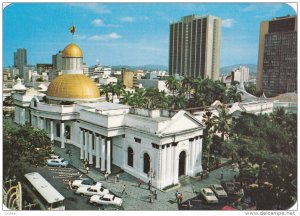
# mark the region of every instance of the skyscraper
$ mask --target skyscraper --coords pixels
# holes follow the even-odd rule
[[[261,22],[260,29],[260,35],[258,59],[258,66],[257,89],[273,95],[297,90],[297,16],[287,16],[285,17],[281,17],[275,18],[270,21]]]
[[[216,80],[219,78],[220,56],[221,32],[221,19],[210,15],[206,16],[191,15],[182,17],[181,21],[175,22],[170,24],[170,34],[169,57],[169,74],[173,75],[177,74],[188,77],[201,77],[203,78],[208,77]]]
[[[19,74],[22,78],[24,76],[24,72],[23,67],[26,66],[27,66],[27,50],[24,48],[21,48],[17,49],[17,52],[14,52],[14,66],[18,68],[19,70]]]

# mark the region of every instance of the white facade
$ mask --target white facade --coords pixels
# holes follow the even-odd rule
[[[66,143],[74,145],[80,149],[80,159],[87,159],[89,163],[102,171],[106,171],[110,173],[112,164],[117,166],[134,176],[148,183],[149,179],[147,175],[150,169],[153,171],[152,186],[162,189],[169,185],[179,183],[179,175],[197,176],[202,170],[202,144],[203,124],[190,114],[184,111],[180,111],[176,113],[169,113],[168,111],[137,109],[132,109],[128,106],[104,102],[90,103],[67,105],[55,105],[42,102],[43,95],[37,96],[26,94],[16,94],[14,97],[16,107],[15,116],[15,122],[19,124],[31,123],[32,127],[46,130],[51,140],[55,140],[60,142],[61,148],[65,148]],[[67,130],[70,137],[62,136]]]

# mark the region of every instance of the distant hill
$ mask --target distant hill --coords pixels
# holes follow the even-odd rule
[[[158,65],[148,64],[146,65],[137,66],[123,65],[115,66],[111,66],[113,70],[121,70],[121,68],[126,68],[130,70],[151,70],[149,71],[158,70],[167,70],[167,66],[163,65]]]
[[[231,73],[231,72],[234,68],[238,68],[240,66],[244,66],[249,68],[250,77],[251,75],[256,76],[257,72],[257,65],[255,64],[235,64],[237,65],[233,65],[222,67],[220,69],[220,74],[226,75]]]

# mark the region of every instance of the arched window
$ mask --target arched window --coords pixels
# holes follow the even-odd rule
[[[34,107],[37,107],[37,101],[35,100],[32,102],[34,103]]]
[[[65,128],[65,135],[66,139],[70,139],[71,135],[71,129],[69,125],[68,124]]]
[[[133,167],[133,150],[130,146],[128,149],[128,165],[132,167]]]
[[[59,137],[60,137],[60,125],[58,122],[56,125],[56,136]]]
[[[144,155],[144,168],[143,169],[144,173],[148,174],[148,173],[150,170],[150,157],[146,152]]]

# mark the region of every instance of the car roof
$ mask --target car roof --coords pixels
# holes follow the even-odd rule
[[[223,187],[219,184],[213,184],[210,186],[219,187]]]
[[[209,188],[203,188],[203,191],[207,192],[211,192],[213,191]]]
[[[104,194],[106,195],[102,196],[102,198],[113,198],[115,196],[111,194]]]

